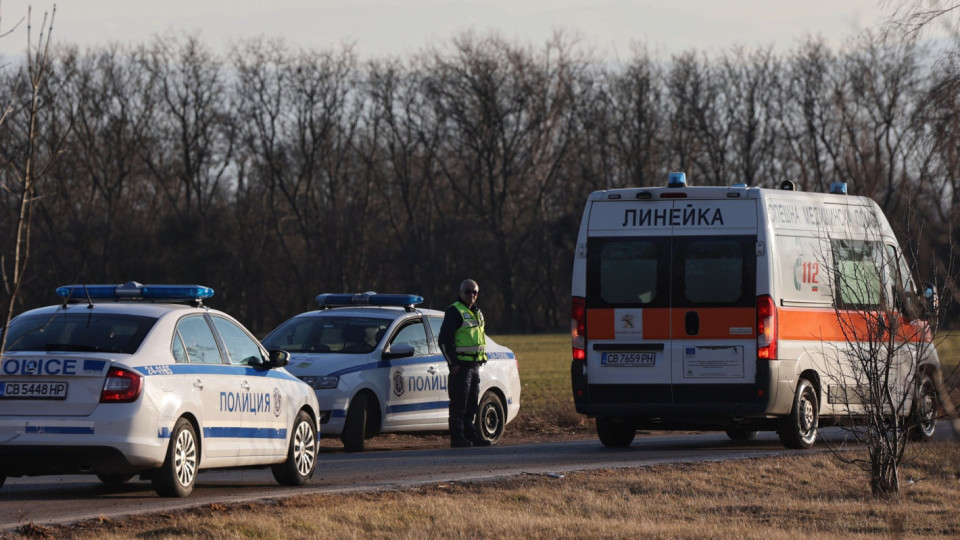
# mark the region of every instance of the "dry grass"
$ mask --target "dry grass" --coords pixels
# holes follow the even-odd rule
[[[872,500],[865,478],[827,454],[800,454],[788,457],[573,473],[560,480],[543,476],[523,476],[497,482],[443,484],[414,489],[345,495],[304,496],[255,504],[213,505],[192,511],[87,522],[71,527],[25,526],[23,536],[84,539],[141,538],[214,538],[218,539],[353,538],[637,538],[682,539],[723,538],[776,540],[781,539],[955,538],[960,537],[960,457],[955,444],[925,445],[923,454],[904,469],[903,479],[919,479],[904,489],[897,501]]]

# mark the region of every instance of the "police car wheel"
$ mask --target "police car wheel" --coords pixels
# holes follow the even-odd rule
[[[634,427],[630,422],[626,421],[601,417],[596,418],[596,428],[598,436],[602,444],[607,447],[628,447],[632,442],[635,436],[636,431]]]
[[[180,418],[176,423],[171,435],[166,457],[163,466],[151,475],[152,485],[159,495],[166,497],[185,497],[191,493],[195,483],[199,458],[199,451],[195,431],[191,423],[184,418]]]
[[[277,482],[282,485],[293,486],[298,486],[307,484],[314,473],[316,465],[317,451],[316,425],[305,411],[299,411],[294,423],[286,462],[272,466],[272,473]]]
[[[476,421],[476,427],[483,438],[495,444],[499,441],[503,433],[506,420],[503,404],[498,396],[492,392],[486,392],[480,402],[479,411]]]
[[[917,398],[913,402],[909,434],[910,440],[921,442],[932,440],[935,432],[939,413],[939,398],[934,380],[930,374],[924,373],[921,377]]]
[[[365,441],[367,429],[368,413],[368,400],[366,394],[361,393],[355,396],[351,401],[345,421],[344,427],[340,437],[346,452],[362,452],[365,447]]]
[[[110,485],[119,485],[124,483],[128,481],[133,478],[134,474],[116,473],[105,474],[103,473],[97,473],[96,476],[102,483]]]
[[[758,431],[747,428],[739,427],[732,428],[725,431],[726,435],[733,441],[750,441],[755,439],[758,435]]]
[[[813,446],[817,437],[819,414],[819,405],[815,389],[807,379],[800,379],[794,399],[793,407],[789,416],[784,419],[778,434],[782,444],[788,448],[795,449],[807,449]]]

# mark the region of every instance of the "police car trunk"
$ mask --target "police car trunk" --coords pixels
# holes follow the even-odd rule
[[[762,244],[758,242],[758,203],[744,188],[685,188],[616,189],[592,194],[583,217],[574,270],[573,322],[586,334],[579,352],[574,328],[573,386],[577,411],[588,415],[630,417],[638,428],[718,427],[731,424],[731,417],[748,411],[764,411],[768,398],[766,393],[768,362],[758,362],[758,274],[758,259],[766,266]],[[759,299],[760,305],[769,302],[768,297]]]

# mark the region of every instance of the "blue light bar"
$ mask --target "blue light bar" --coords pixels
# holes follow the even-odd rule
[[[56,289],[56,294],[66,301],[83,301],[88,299],[133,300],[148,300],[174,302],[198,301],[213,297],[215,291],[211,288],[197,285],[145,285],[135,282],[128,282],[123,284],[115,285],[98,284],[94,285],[75,285],[61,286]]]
[[[667,187],[670,188],[683,188],[687,186],[686,176],[684,172],[671,172],[669,175]]]
[[[322,307],[346,306],[355,305],[384,306],[407,307],[420,304],[424,301],[423,297],[411,294],[387,294],[365,293],[361,294],[341,293],[325,293],[317,296],[316,301]]]
[[[843,182],[834,182],[830,184],[830,188],[829,192],[832,194],[838,194],[845,195],[848,193],[847,188],[847,183]]]

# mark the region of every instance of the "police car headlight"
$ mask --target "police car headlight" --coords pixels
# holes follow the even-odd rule
[[[336,376],[302,376],[300,379],[315,389],[328,389],[337,387],[340,378]]]

